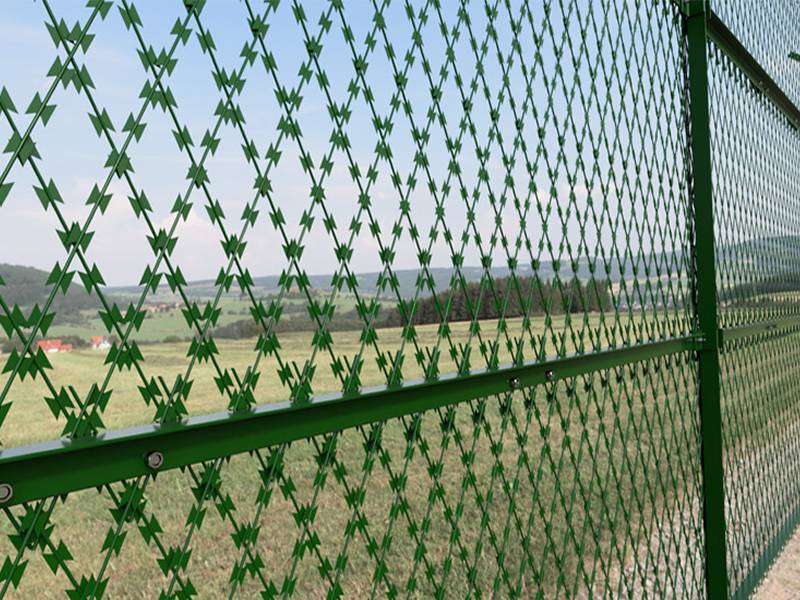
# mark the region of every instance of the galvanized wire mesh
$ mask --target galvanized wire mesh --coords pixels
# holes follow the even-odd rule
[[[7,447],[53,438],[94,439],[98,432],[149,422],[166,425],[218,409],[246,415],[254,405],[278,401],[308,407],[326,392],[357,400],[373,384],[400,395],[415,378],[429,381],[580,356],[683,339],[698,343],[695,238],[689,163],[688,63],[683,8],[675,2],[373,1],[366,3],[246,1],[225,6],[193,0],[166,6],[92,0],[80,11],[42,0],[40,9],[49,45],[44,86],[31,93],[2,83],[0,132],[8,140],[0,174],[0,220],[31,192],[60,246],[58,262],[49,269],[46,300],[29,305],[0,285],[0,325],[14,348],[1,358],[0,436]],[[548,372],[547,382],[362,425],[64,495],[4,508],[0,596],[19,597],[332,597],[696,597],[706,594],[697,353],[683,349],[589,368],[577,376]],[[710,68],[720,326],[726,328],[795,315],[793,132],[712,44]],[[792,338],[774,336],[760,346],[738,341],[723,352],[723,404],[730,580],[738,588],[794,509]],[[50,355],[36,344],[57,326],[64,295],[82,289],[98,301],[97,319],[113,342],[87,376],[64,356]],[[113,249],[139,259],[138,286],[124,301],[107,287],[103,237],[114,239],[114,211],[124,211],[137,226],[139,246]],[[50,174],[64,161],[62,126],[81,122],[88,152],[102,152],[89,186],[76,192]],[[93,73],[104,40],[126,39],[140,85],[131,98],[118,98]],[[175,300],[183,320],[175,340],[152,346],[146,332],[165,293]],[[218,273],[201,300],[187,274],[194,248],[216,246]],[[180,165],[169,201],[147,174],[155,151],[159,160]],[[247,313],[236,325],[248,339],[233,343],[224,315],[234,298]],[[267,294],[257,274],[279,273]],[[782,378],[766,375],[777,364],[785,365]],[[762,41],[747,39],[758,59]],[[203,238],[191,237],[201,217]]]
[[[798,505],[796,432],[797,428],[796,325],[790,320],[798,315],[798,292],[800,288],[797,199],[800,183],[795,172],[800,156],[800,135],[769,99],[758,92],[731,60],[711,43],[710,94],[712,116],[717,249],[721,325],[742,328],[755,323],[788,322],[788,326],[761,331],[726,344],[722,356],[723,417],[727,509],[729,577],[732,590],[754,587],[769,564],[764,556],[773,556],[797,520]],[[766,51],[753,42],[757,56]],[[795,83],[800,80],[796,75],[788,80]],[[765,68],[775,68],[768,62]]]

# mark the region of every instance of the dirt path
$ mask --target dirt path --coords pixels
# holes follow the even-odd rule
[[[791,539],[790,539],[759,587],[753,597],[758,600],[791,600],[800,599],[800,530],[799,528]]]

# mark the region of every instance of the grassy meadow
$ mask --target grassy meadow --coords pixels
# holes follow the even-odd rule
[[[187,376],[192,382],[192,390],[186,403],[190,416],[228,410],[228,399],[218,391],[214,378],[217,373],[211,362],[194,361],[189,372],[188,342],[148,344],[140,346],[144,359],[142,366],[145,376],[160,378],[170,387],[178,376]],[[471,363],[474,369],[485,365],[478,343],[497,343],[499,364],[508,364],[513,360],[505,337],[526,339],[525,356],[531,357],[530,336],[523,333],[522,319],[507,319],[506,332],[498,334],[496,320],[479,321],[479,332],[470,334],[470,323],[451,323],[450,341],[439,338],[437,325],[421,325],[416,328],[418,346],[429,354],[437,347],[440,353],[440,373],[454,372],[456,364],[449,352],[451,347],[462,348],[469,344],[472,350]],[[0,434],[1,445],[9,447],[50,439],[61,435],[64,424],[56,421],[43,398],[50,393],[41,378],[15,379],[6,398],[13,404]],[[111,372],[107,387],[113,394],[102,417],[107,429],[152,423],[156,407],[145,405],[138,389],[142,382],[134,369],[118,369]],[[73,386],[81,398],[85,398],[94,383],[101,384],[110,371],[105,362],[107,351],[80,349],[65,353],[47,354],[53,367],[47,373],[55,388]],[[561,350],[571,352],[575,350],[577,340],[603,339],[605,328],[599,314],[582,315],[555,315],[551,317],[551,329],[546,329],[542,318],[535,319],[530,329],[539,348],[543,347],[546,355],[553,356]],[[254,339],[239,340],[215,340],[218,350],[217,360],[221,369],[235,369],[240,375],[255,362]],[[278,379],[276,358],[270,356],[261,358],[258,366],[261,376],[256,392],[258,404],[287,400],[290,390]],[[280,356],[285,363],[302,366],[311,353],[311,332],[279,332]],[[338,392],[342,385],[330,368],[331,358],[328,353],[318,353],[312,387],[315,395]],[[337,357],[352,359],[362,348],[359,331],[333,331],[333,352]],[[385,384],[385,379],[377,365],[375,349],[367,345],[363,350],[362,385],[369,386]],[[382,351],[396,353],[401,347],[402,328],[377,329],[379,347]],[[406,357],[402,373],[406,380],[420,379],[424,373],[414,358],[414,346],[409,341],[403,346]],[[182,318],[155,314],[145,319],[145,325],[149,320]],[[0,386],[5,386],[9,374],[0,375]],[[181,333],[185,336],[189,331],[184,323]]]
[[[188,335],[187,325],[180,308],[172,308],[164,312],[155,312],[148,314],[140,331],[136,332],[135,339],[140,342],[160,342],[166,338],[173,336],[182,338]],[[97,311],[87,310],[81,313],[82,322],[72,323],[66,322],[52,326],[48,333],[49,337],[63,337],[72,335],[87,339],[92,335],[100,335],[106,333],[106,327],[97,315]],[[236,299],[228,298],[223,298],[218,302],[221,313],[219,319],[219,325],[224,325],[237,320],[248,318],[247,303]]]
[[[337,434],[335,453],[322,454],[323,439],[307,440],[143,480],[145,505],[118,531],[126,536],[118,552],[104,544],[116,529],[112,514],[124,484],[72,494],[55,505],[46,553],[63,541],[70,550],[69,571],[51,572],[41,550],[27,551],[22,560],[30,560],[18,589],[9,588],[9,598],[60,598],[84,576],[109,580],[105,598],[145,598],[196,588],[200,598],[228,597],[238,573],[245,573],[234,587],[236,597],[256,598],[262,590],[295,585],[295,598],[325,597],[329,590],[341,588],[344,597],[399,595],[426,598],[440,591],[454,599],[470,594],[529,597],[560,595],[637,595],[646,590],[672,595],[700,586],[698,480],[694,367],[689,356],[674,356],[515,393],[512,399],[492,398]],[[4,446],[14,446],[59,436],[64,425],[55,421],[42,398],[47,391],[40,380],[15,381],[8,397],[13,404],[1,433]],[[154,410],[142,402],[134,371],[113,372],[108,388],[114,390],[103,419],[108,428],[151,422]],[[106,372],[105,353],[87,350],[51,355],[53,384],[74,386],[81,396]],[[145,373],[171,383],[188,368],[187,343],[143,345]],[[187,406],[192,415],[227,409],[227,400],[218,393],[211,364],[195,363]],[[220,367],[243,371],[254,361],[253,340],[218,341]],[[279,382],[273,357],[263,359],[256,396],[260,403],[287,399],[288,390]],[[310,353],[311,333],[281,333],[281,358],[301,366]],[[558,315],[552,329],[564,332],[567,319],[576,332],[586,327],[585,339],[603,329],[599,317]],[[326,355],[319,355],[312,389],[317,394],[339,390]],[[352,358],[360,350],[359,332],[333,332],[335,353]],[[193,549],[185,569],[165,576],[158,563],[183,546]],[[452,324],[452,344],[473,344],[473,367],[481,366],[481,356],[466,323]],[[551,355],[561,343],[569,351],[575,348],[569,337],[554,339],[539,320],[534,332]],[[373,351],[365,351],[364,386],[383,383]],[[400,329],[378,329],[381,349],[395,351],[400,347]],[[433,350],[438,339],[436,326],[418,327],[419,346]],[[155,517],[163,531],[148,542],[137,527]],[[404,376],[409,380],[422,375],[407,345]],[[668,561],[678,561],[682,573],[671,578],[657,577]],[[496,340],[496,322],[480,322],[484,342]],[[2,536],[0,552],[14,560],[18,554],[9,536]],[[1,523],[6,534],[25,510],[18,506]],[[441,343],[441,372],[453,370],[447,343]],[[219,476],[219,487],[198,485],[205,471]],[[205,511],[201,527],[187,525],[187,516]],[[509,320],[508,335],[520,337],[521,321]],[[309,509],[316,516],[306,527],[296,517]],[[501,335],[500,363],[511,359]],[[310,538],[320,542],[311,548],[302,545]]]
[[[152,312],[148,314],[140,330],[136,332],[130,337],[140,343],[159,343],[168,338],[185,338],[191,336],[181,308],[176,307],[160,312]],[[108,333],[96,310],[81,310],[78,319],[54,324],[48,331],[48,337],[58,337],[75,336],[87,340],[94,335],[102,335]],[[217,307],[221,310],[216,326],[223,326],[234,322],[251,318],[250,313],[251,302],[247,299],[224,297],[219,300]],[[355,296],[343,293],[337,296],[337,310],[341,312],[352,311],[355,307]],[[283,307],[305,308],[306,304],[305,298],[291,297],[281,299]],[[163,302],[169,305],[175,304],[176,297],[164,297]],[[202,309],[211,299],[197,300],[198,305]],[[138,302],[138,298],[130,298],[129,302]],[[290,319],[295,315],[289,313],[284,317]],[[124,312],[126,306],[123,302],[120,306]],[[272,298],[268,296],[264,299],[267,303]],[[301,314],[306,315],[304,309]],[[325,294],[320,293],[324,298]]]

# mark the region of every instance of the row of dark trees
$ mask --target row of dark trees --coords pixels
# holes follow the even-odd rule
[[[781,294],[796,292],[800,291],[800,276],[796,273],[785,273],[787,274],[773,276],[755,281],[737,284],[720,290],[719,295],[721,300],[731,302],[749,300],[755,297],[766,295]]]
[[[475,314],[479,320],[498,318],[501,314],[511,319],[526,314],[531,315],[591,312],[610,309],[611,303],[610,286],[606,280],[582,282],[576,278],[566,282],[545,281],[531,277],[503,277],[481,283],[471,282],[437,294],[422,297],[414,303],[410,300],[403,300],[401,306],[382,310],[374,322],[376,328],[394,327],[406,325],[409,320],[418,325],[439,323],[446,319],[450,322],[471,321]],[[263,332],[261,326],[252,319],[245,319],[217,328],[215,334],[218,338],[238,339],[254,337]],[[316,325],[306,314],[286,315],[275,327],[274,332],[301,331],[316,331]],[[357,330],[363,329],[364,323],[355,310],[335,314],[328,326],[330,331]]]
[[[445,319],[450,322],[471,321],[475,315],[479,320],[499,318],[503,314],[506,318],[519,317],[524,315],[577,313],[607,310],[611,304],[610,286],[606,280],[591,280],[583,283],[577,277],[565,282],[555,281],[544,281],[534,277],[505,277],[483,282],[470,282],[450,290],[422,298],[413,309],[410,301],[400,308],[394,308],[382,321],[383,326],[405,325],[409,318],[415,324],[439,323]]]

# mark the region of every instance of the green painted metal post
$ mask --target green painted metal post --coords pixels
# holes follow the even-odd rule
[[[714,217],[713,204],[706,24],[706,0],[693,0],[687,3],[687,30],[692,168],[691,181],[694,221],[697,314],[699,330],[704,339],[699,353],[699,393],[702,440],[701,444],[703,483],[706,584],[708,598],[721,599],[728,597],[721,422],[719,348],[714,237]]]

